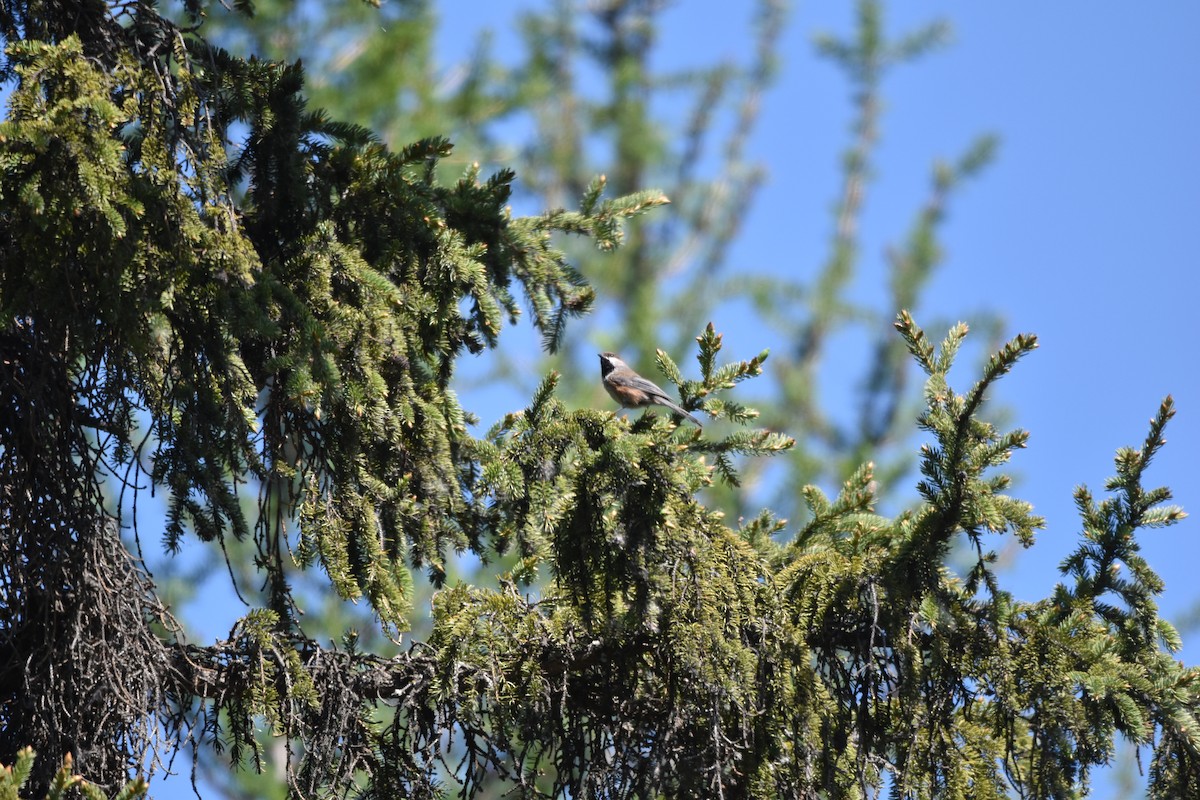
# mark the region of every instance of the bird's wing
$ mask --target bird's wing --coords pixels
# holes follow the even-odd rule
[[[655,398],[664,398],[669,399],[668,395],[658,386],[652,382],[636,374],[626,378],[625,382],[632,388],[639,390],[648,394]]]
[[[628,380],[630,386],[646,393],[654,401],[689,419],[700,427],[702,423],[693,415],[680,406],[659,387],[655,384],[639,376],[635,375]]]

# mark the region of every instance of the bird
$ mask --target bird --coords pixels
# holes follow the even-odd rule
[[[639,375],[618,356],[610,352],[599,353],[602,381],[608,394],[624,408],[638,408],[654,405],[661,405],[688,419],[701,428],[701,422],[694,416],[673,402],[659,386]]]

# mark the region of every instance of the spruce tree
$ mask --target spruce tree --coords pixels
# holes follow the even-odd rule
[[[969,388],[955,389],[947,375],[968,331],[955,325],[938,346],[903,312],[892,334],[925,375],[918,502],[892,519],[878,514],[874,464],[860,464],[833,498],[811,485],[799,492],[808,513],[793,528],[769,513],[734,523],[699,499],[706,486],[736,482],[739,460],[785,452],[793,440],[762,428],[738,393],[772,363],[766,356],[727,361],[712,325],[695,331],[694,368],[658,353],[656,364],[686,408],[727,424],[702,431],[655,412],[628,417],[563,403],[551,371],[522,408],[477,437],[451,386],[458,358],[492,348],[523,306],[549,349],[595,296],[551,238],[572,233],[615,248],[625,221],[666,201],[656,190],[607,198],[599,178],[576,186],[576,209],[512,216],[512,171],[444,177],[450,143],[435,136],[392,150],[367,129],[335,120],[305,102],[302,66],[231,55],[200,36],[203,4],[187,2],[177,23],[149,5],[83,3],[5,2],[0,18],[7,49],[0,77],[14,86],[0,134],[0,641],[0,763],[16,764],[12,784],[40,797],[77,770],[112,793],[137,772],[157,773],[181,746],[206,759],[226,748],[233,764],[259,765],[264,729],[284,745],[289,795],[472,796],[498,782],[516,796],[717,797],[1062,797],[1086,791],[1091,767],[1109,761],[1116,735],[1151,748],[1150,788],[1157,797],[1200,796],[1197,672],[1170,657],[1180,639],[1154,606],[1162,583],[1138,554],[1138,531],[1180,519],[1167,490],[1142,483],[1174,407],[1164,400],[1141,447],[1121,449],[1103,500],[1079,488],[1082,538],[1050,598],[1021,603],[1002,589],[992,547],[1006,535],[1030,546],[1042,521],[1009,490],[1003,466],[1027,439],[982,417],[991,386],[1037,345],[1021,334],[998,349]],[[165,543],[172,549],[191,536],[215,549],[249,541],[264,595],[225,641],[187,642],[122,533],[149,490],[166,496]],[[407,628],[416,579],[437,585],[430,635],[385,653],[364,650],[350,629],[334,643],[311,636],[292,580],[298,569],[323,576],[330,593],[367,604],[390,637]],[[512,563],[493,588],[445,582],[447,558],[462,550]],[[976,555],[962,574],[947,567],[951,549],[964,544]]]

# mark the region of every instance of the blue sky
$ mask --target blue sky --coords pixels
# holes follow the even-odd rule
[[[907,30],[937,14],[947,16],[955,30],[955,45],[895,74],[887,84],[877,181],[867,202],[863,230],[884,238],[864,244],[864,260],[877,262],[884,243],[902,236],[934,158],[954,155],[982,130],[1001,137],[998,160],[955,199],[944,235],[948,256],[916,316],[953,318],[987,306],[1003,314],[1010,332],[1037,332],[1042,346],[1000,384],[999,398],[1014,410],[1014,423],[1031,431],[1030,447],[1013,461],[1022,480],[1017,489],[1049,522],[1036,547],[1022,556],[1010,584],[1025,600],[1044,596],[1057,577],[1056,564],[1076,540],[1072,488],[1082,481],[1098,492],[1111,472],[1114,449],[1143,441],[1147,421],[1164,395],[1173,394],[1179,411],[1149,478],[1172,486],[1178,502],[1200,512],[1200,379],[1191,346],[1200,339],[1197,267],[1200,169],[1200,6],[1193,4],[965,4],[925,2],[894,5],[887,18],[892,29]],[[748,264],[768,262],[788,235],[823,246],[830,221],[826,207],[836,188],[836,159],[843,133],[847,102],[830,66],[813,60],[808,42],[814,29],[848,30],[852,4],[802,4],[790,21],[782,79],[769,98],[755,149],[773,174],[734,256]],[[1200,588],[1190,574],[1198,554],[1196,521],[1190,518],[1175,528],[1143,535],[1145,554],[1168,583],[1163,605],[1169,615],[1200,599]],[[788,183],[815,183],[824,190],[800,193],[801,209]],[[711,21],[715,14],[680,15],[680,20]],[[1187,661],[1200,661],[1200,645],[1187,648]]]
[[[1036,332],[1042,347],[1001,382],[998,399],[1014,411],[1014,423],[1033,432],[1030,445],[1012,464],[1020,479],[1014,493],[1032,502],[1049,523],[1034,549],[1022,554],[1003,580],[1022,600],[1044,597],[1058,578],[1057,563],[1077,543],[1078,524],[1071,491],[1082,482],[1100,494],[1117,446],[1139,444],[1163,395],[1174,394],[1179,414],[1167,430],[1168,445],[1149,472],[1151,481],[1172,485],[1178,503],[1200,513],[1200,378],[1191,348],[1200,340],[1196,267],[1200,229],[1200,4],[1185,2],[1142,4],[951,2],[894,3],[886,19],[893,34],[944,15],[955,28],[955,44],[893,74],[886,84],[881,146],[864,216],[862,293],[877,291],[882,249],[904,235],[916,204],[924,199],[932,160],[956,156],[980,133],[993,132],[1002,139],[998,160],[956,197],[942,236],[948,255],[916,314],[918,320],[958,319],[982,308],[1004,316],[1008,333]],[[731,253],[730,270],[792,269],[818,264],[826,251],[850,111],[845,84],[830,65],[814,58],[811,37],[818,29],[846,33],[852,26],[853,3],[805,3],[793,9],[784,36],[780,80],[767,96],[752,150],[771,175]],[[733,54],[749,43],[746,14],[734,3],[691,0],[670,10],[662,34],[662,63],[678,66]],[[1190,519],[1173,528],[1143,534],[1144,554],[1168,584],[1161,606],[1174,619],[1200,600],[1200,583],[1192,575],[1200,556],[1197,521]],[[491,27],[500,59],[514,52],[514,11],[528,3],[447,3],[437,49],[448,71],[469,53],[479,29]],[[746,316],[733,311],[715,324],[750,353],[769,344]],[[1184,661],[1200,663],[1200,627],[1185,637]],[[191,795],[185,779],[160,786],[159,796]],[[1122,797],[1110,786],[1096,796]]]
[[[1179,3],[1113,8],[1077,3],[1034,5],[923,3],[892,10],[888,21],[902,30],[943,12],[956,29],[956,45],[900,72],[884,87],[887,103],[877,181],[867,204],[864,230],[887,237],[863,246],[866,260],[877,259],[884,243],[903,234],[915,198],[922,196],[931,159],[959,152],[974,135],[986,129],[1002,137],[998,161],[955,200],[944,232],[948,256],[917,316],[952,317],[986,306],[1003,314],[1010,332],[1035,331],[1043,346],[1001,383],[1000,395],[1032,435],[1030,447],[1013,464],[1025,477],[1019,489],[1049,520],[1048,530],[1017,576],[1038,596],[1076,530],[1071,491],[1079,481],[1100,489],[1116,446],[1139,443],[1162,396],[1172,393],[1180,410],[1150,477],[1171,484],[1179,501],[1195,509],[1200,498],[1200,382],[1190,345],[1200,339],[1196,268],[1200,143],[1200,6]],[[826,17],[803,5],[791,21],[783,79],[770,98],[756,148],[773,173],[734,256],[748,263],[766,263],[798,225],[816,248],[823,244],[830,221],[824,207],[835,190],[835,160],[842,130],[821,120],[846,117],[844,93],[829,90],[832,68],[811,59],[807,39],[813,28],[848,28],[848,3]],[[1199,597],[1188,574],[1197,552],[1194,520],[1145,537],[1147,553],[1168,579],[1168,598],[1185,603]],[[813,207],[796,209],[790,182],[818,183],[826,190],[802,194]]]
[[[888,33],[898,36],[941,16],[954,27],[953,44],[893,73],[885,82],[881,142],[864,212],[860,297],[880,296],[882,250],[904,237],[915,209],[925,199],[933,160],[955,158],[981,133],[995,133],[1001,141],[997,161],[954,196],[942,235],[947,257],[914,315],[939,340],[933,320],[957,320],[985,308],[1003,316],[1007,333],[1036,332],[1042,346],[1001,381],[996,399],[1014,412],[1013,423],[1032,432],[1031,443],[1013,462],[1017,494],[1029,500],[1049,522],[1036,547],[1022,555],[1009,585],[1024,600],[1045,596],[1058,578],[1057,563],[1077,542],[1078,524],[1071,492],[1081,482],[1100,495],[1117,446],[1140,444],[1163,396],[1173,394],[1178,410],[1148,480],[1171,485],[1177,502],[1200,512],[1200,376],[1190,346],[1200,339],[1200,283],[1195,275],[1200,226],[1200,5],[1181,2],[1106,7],[1078,2],[1040,4],[893,3],[886,16]],[[819,31],[847,34],[853,26],[854,3],[801,4],[792,10],[784,35],[780,79],[763,100],[763,115],[750,150],[770,174],[730,255],[729,271],[803,270],[821,263],[827,248],[851,109],[845,82],[830,64],[815,57],[811,37]],[[748,13],[729,3],[694,0],[672,6],[659,30],[661,68],[705,64],[749,46]],[[448,67],[469,53],[480,29],[492,29],[498,58],[516,59],[515,11],[538,4],[473,2],[444,11],[437,52]],[[1199,554],[1196,521],[1189,519],[1174,528],[1143,535],[1146,556],[1168,582],[1163,607],[1176,614],[1200,599],[1191,570]],[[743,309],[727,309],[714,320],[730,342],[744,342],[747,355],[771,344]],[[1185,652],[1188,661],[1200,662],[1200,635]]]
[[[1200,514],[1200,361],[1191,349],[1200,341],[1200,258],[1200,3],[1099,4],[1076,1],[1051,3],[891,3],[886,20],[893,35],[944,16],[956,32],[952,46],[894,72],[882,87],[886,102],[876,173],[865,208],[861,292],[878,292],[882,248],[904,235],[916,204],[924,199],[932,160],[955,157],[980,133],[996,133],[1002,140],[997,161],[955,197],[942,236],[948,255],[916,313],[918,320],[959,319],[981,308],[1002,314],[1009,334],[1035,332],[1042,346],[1001,382],[997,398],[1033,436],[1011,465],[1020,479],[1014,490],[1048,520],[1035,548],[1019,554],[1003,583],[1022,600],[1044,598],[1058,579],[1058,563],[1076,545],[1079,526],[1071,492],[1082,482],[1101,495],[1117,446],[1140,444],[1163,396],[1173,394],[1179,412],[1166,431],[1168,443],[1148,472],[1153,485],[1168,484],[1183,507]],[[827,246],[850,110],[845,83],[830,65],[813,57],[813,33],[851,31],[854,3],[799,3],[787,21],[779,81],[764,99],[763,117],[750,149],[771,175],[731,253],[729,270],[804,269],[820,263]],[[699,63],[748,47],[747,16],[735,3],[702,1],[675,4],[661,30],[660,66]],[[1200,529],[1194,516],[1172,528],[1142,533],[1143,554],[1167,583],[1161,605],[1166,618],[1178,620],[1200,601]],[[473,3],[444,12],[456,27],[442,26],[439,52],[447,59],[466,53],[477,29],[491,26],[500,58],[516,46],[511,20],[515,3]],[[751,351],[762,345],[752,320],[733,310],[716,325]],[[1184,662],[1200,663],[1200,625],[1185,633]],[[1127,797],[1114,779],[1098,780],[1095,797]]]

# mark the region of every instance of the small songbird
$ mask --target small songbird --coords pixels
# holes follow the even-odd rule
[[[652,405],[661,405],[685,417],[702,428],[701,422],[694,416],[673,402],[659,386],[639,375],[614,353],[606,352],[599,354],[603,384],[609,395],[625,408],[640,408]]]

